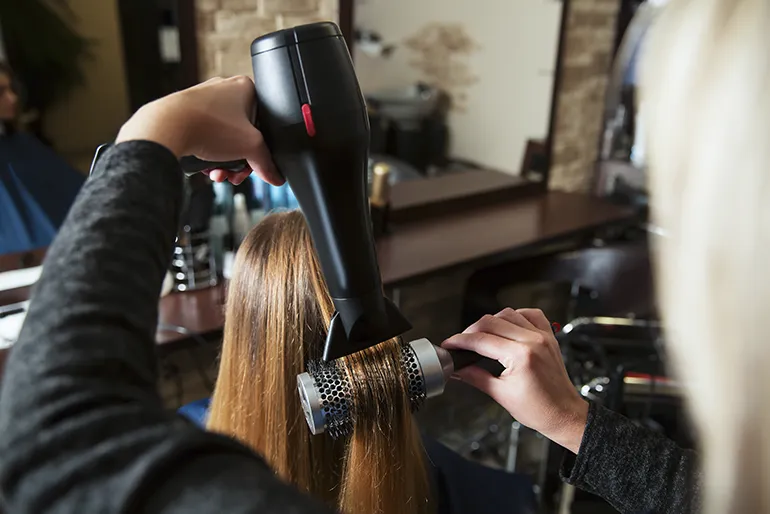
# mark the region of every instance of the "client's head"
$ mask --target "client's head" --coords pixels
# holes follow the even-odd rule
[[[209,429],[235,437],[261,454],[282,478],[336,506],[346,513],[423,513],[431,510],[428,504],[429,488],[421,441],[411,416],[407,385],[401,367],[399,341],[391,340],[341,360],[341,369],[351,377],[351,391],[357,411],[351,436],[334,441],[327,435],[312,436],[305,421],[296,388],[296,376],[305,371],[305,362],[321,357],[328,324],[334,311],[304,218],[299,211],[271,214],[249,233],[238,252],[228,294],[224,338],[218,382],[212,401],[208,424]]]
[[[6,64],[0,61],[0,124],[7,125],[12,125],[16,122],[19,112],[19,99],[14,87],[14,76],[10,67]]]

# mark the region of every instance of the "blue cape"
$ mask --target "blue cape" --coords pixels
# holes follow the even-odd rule
[[[76,196],[85,180],[85,176],[73,169],[50,148],[40,142],[32,135],[21,133],[0,137],[0,254],[28,251],[50,245],[56,233],[63,222]]]

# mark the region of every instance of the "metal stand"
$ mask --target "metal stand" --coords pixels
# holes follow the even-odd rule
[[[185,226],[182,234],[178,237],[171,268],[174,276],[174,290],[179,291],[190,291],[213,286],[218,283],[216,260],[210,246],[209,239],[209,232],[192,232],[189,226]]]

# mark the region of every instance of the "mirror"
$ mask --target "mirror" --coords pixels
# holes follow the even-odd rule
[[[70,25],[72,14],[59,9],[52,2],[29,0],[21,9],[18,4],[0,3],[0,162],[0,255],[21,252],[29,252],[48,246],[55,236],[84,180],[70,159],[52,143],[54,134],[60,142],[76,144],[89,127],[72,125],[71,119],[61,107],[63,98],[76,95],[77,89],[84,82],[85,74],[80,61],[87,53],[89,42]]]
[[[353,57],[363,92],[370,107],[372,124],[372,153],[389,155],[429,176],[460,168],[477,167],[541,180],[527,162],[545,153],[550,120],[563,3],[555,0],[484,0],[480,2],[447,2],[440,0],[360,0],[352,2],[352,24],[354,31]],[[341,14],[348,12],[350,2],[342,0]]]
[[[25,52],[31,48],[29,27],[34,17],[22,23],[13,9],[0,10],[1,38],[0,59],[7,59],[16,70],[27,135],[57,163],[56,179],[36,181],[56,191],[63,176],[71,186],[61,205],[47,198],[37,200],[43,211],[55,209],[55,216],[42,212],[52,222],[33,227],[44,237],[0,251],[21,251],[48,244],[88,170],[95,147],[113,139],[123,121],[141,104],[209,77],[251,72],[246,49],[256,34],[322,19],[337,19],[351,48],[359,78],[371,108],[373,157],[390,164],[399,182],[474,167],[495,170],[543,183],[547,173],[547,141],[557,58],[558,39],[563,3],[556,0],[491,0],[447,3],[440,0],[318,0],[300,11],[293,11],[280,2],[271,3],[270,12],[255,9],[257,0],[235,2],[167,0],[73,0],[72,15],[57,19],[83,47],[69,57],[68,88],[62,80],[38,80]],[[16,157],[18,148],[0,152],[2,163],[34,160]],[[62,63],[64,58],[48,48],[47,53]],[[29,0],[41,10],[47,2]]]
[[[97,146],[112,141],[123,123],[140,106],[159,97],[198,82],[198,54],[196,34],[196,2],[180,0],[24,0],[25,9],[17,8],[18,1],[0,4],[0,64],[0,87],[0,254],[22,253],[48,246],[57,232],[85,178]]]

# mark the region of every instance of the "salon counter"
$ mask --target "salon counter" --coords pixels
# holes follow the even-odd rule
[[[511,200],[402,223],[395,225],[391,232],[378,239],[377,250],[384,286],[391,288],[411,283],[464,266],[482,267],[516,259],[531,254],[539,248],[566,239],[582,236],[589,237],[599,229],[633,223],[636,217],[631,209],[612,205],[587,195],[557,192],[550,192]],[[160,324],[156,339],[162,351],[170,351],[195,339],[219,336],[224,322],[223,311],[225,286],[221,284],[215,287],[192,292],[170,294],[160,300]],[[0,305],[28,298],[29,288],[0,293]],[[17,256],[3,256],[0,260],[0,272],[27,262]],[[42,256],[42,250],[26,258],[33,266]],[[5,358],[5,350],[0,350],[0,366]]]
[[[605,227],[633,222],[637,217],[633,210],[608,203],[587,195],[558,192],[550,192],[537,195],[427,218],[394,226],[393,231],[377,240],[377,253],[384,285],[392,287],[448,271],[459,266],[486,266],[514,259],[534,247],[549,244],[563,238],[590,233]]]

